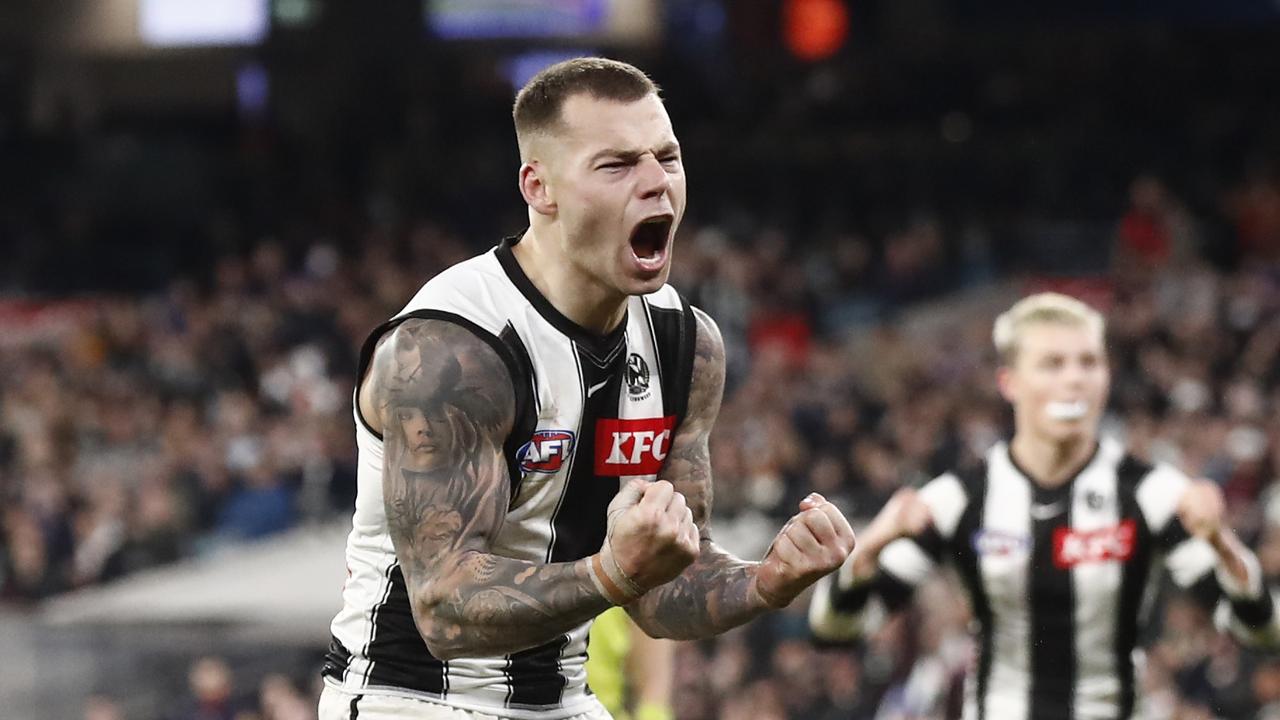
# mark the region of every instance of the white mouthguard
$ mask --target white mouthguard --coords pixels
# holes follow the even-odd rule
[[[1051,402],[1047,404],[1046,411],[1049,417],[1059,420],[1076,420],[1084,417],[1088,410],[1088,404],[1082,400],[1071,402]]]

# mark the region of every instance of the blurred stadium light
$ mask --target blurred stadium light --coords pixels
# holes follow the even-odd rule
[[[267,0],[203,0],[199,3],[192,3],[187,0],[139,0],[139,30],[142,40],[150,46],[173,47],[213,45],[239,45],[259,43],[266,37],[269,25]]]
[[[584,49],[566,50],[540,50],[516,55],[509,59],[506,65],[507,77],[513,88],[520,88],[530,79],[541,70],[555,63],[574,58],[598,54],[594,51]]]
[[[626,44],[640,44],[656,40],[660,27],[657,3],[650,0],[426,0],[424,14],[427,25],[436,36],[446,39],[505,39],[536,38],[605,41]]]

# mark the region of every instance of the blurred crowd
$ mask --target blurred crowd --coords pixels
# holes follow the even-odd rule
[[[822,310],[833,307],[812,271],[795,287],[804,288],[807,301],[789,297],[785,288],[762,304],[734,302],[714,276],[684,286],[721,321],[729,348],[745,354],[713,436],[718,536],[751,555],[760,552],[776,526],[811,488],[820,491],[865,522],[902,483],[921,483],[946,469],[969,466],[996,440],[1011,434],[1011,415],[995,389],[990,310],[965,309],[960,295],[870,327],[852,338],[820,332]],[[1052,288],[1076,294],[1106,312],[1113,381],[1103,432],[1123,439],[1141,457],[1170,464],[1223,485],[1233,526],[1258,549],[1268,580],[1280,583],[1280,358],[1280,268],[1272,255],[1247,248],[1227,272],[1204,262],[1196,221],[1154,177],[1137,179],[1130,209],[1116,221],[1111,266],[1090,279],[1021,278],[1014,294]],[[948,717],[959,701],[959,681],[971,659],[966,612],[947,582],[923,590],[918,614],[890,622],[855,652],[814,648],[807,640],[802,606],[715,642],[682,648],[681,718]],[[1213,629],[1210,609],[1166,587],[1148,635],[1145,694],[1148,718],[1280,718],[1280,660],[1248,654]],[[770,285],[804,264],[787,257],[787,264],[742,262],[756,278],[746,296],[758,301]],[[718,267],[731,274],[747,252],[713,245]]]
[[[109,297],[7,313],[5,321],[20,329],[0,345],[0,482],[5,496],[0,591],[10,602],[24,602],[350,511],[354,491],[351,394],[354,350],[377,321],[393,313],[423,279],[474,251],[448,232],[423,223],[398,238],[369,235],[358,254],[347,255],[321,242],[294,254],[268,241],[243,256],[223,257],[203,277],[178,279],[162,293],[132,298]],[[994,386],[989,314],[929,279],[941,269],[925,261],[895,276],[923,288],[918,303],[894,300],[869,278],[885,278],[895,253],[869,253],[856,236],[799,248],[774,229],[743,236],[724,226],[690,225],[682,235],[674,284],[719,320],[729,353],[729,390],[713,439],[716,537],[742,555],[756,557],[805,493],[817,489],[865,522],[896,488],[972,462],[1008,431],[1009,415]],[[1267,254],[1245,250],[1230,271],[1204,263],[1194,221],[1157,179],[1139,178],[1128,211],[1116,220],[1111,267],[1090,280],[1018,277],[1012,294],[1049,287],[1076,293],[1107,312],[1113,375],[1112,403],[1103,429],[1126,440],[1136,453],[1218,481],[1229,497],[1233,525],[1258,549],[1269,579],[1280,579],[1280,269]],[[945,579],[921,592],[921,611],[887,623],[856,650],[814,647],[806,630],[803,603],[711,642],[684,644],[679,651],[679,718],[943,718],[955,703],[972,650],[965,631],[967,612]],[[1151,718],[1280,718],[1280,662],[1247,654],[1212,629],[1211,614],[1192,599],[1168,591],[1148,643],[1147,700]],[[269,698],[313,694],[314,687],[273,680],[262,683],[260,709],[241,703],[215,715],[194,705],[175,718],[292,718],[289,702]],[[930,225],[905,226],[898,238],[928,256]],[[112,718],[112,699],[98,696],[86,707],[89,718]],[[191,677],[217,675],[203,659]]]
[[[256,678],[237,677],[228,661],[219,656],[204,656],[195,660],[189,668],[185,691],[170,711],[161,715],[157,720],[315,720],[318,677],[294,678],[280,672]],[[120,699],[108,694],[95,694],[85,700],[84,720],[125,720],[129,717]]]
[[[1259,81],[1280,64],[1270,38],[1207,33],[1188,43],[1163,33],[931,35],[884,12],[881,42],[860,43],[832,63],[800,68],[759,45],[757,28],[736,26],[723,46],[677,47],[645,64],[662,84],[688,161],[691,206],[676,247],[672,283],[717,320],[727,340],[729,387],[713,440],[715,536],[742,556],[758,556],[803,495],[817,489],[863,522],[899,487],[972,462],[1009,430],[1009,413],[995,391],[990,307],[965,300],[992,288],[1061,289],[1093,303],[1108,315],[1114,391],[1104,431],[1123,437],[1137,454],[1222,483],[1235,527],[1258,549],[1269,579],[1280,583],[1280,165],[1280,97]],[[219,117],[138,116],[70,103],[30,109],[31,125],[0,125],[0,235],[9,240],[0,279],[0,603],[17,606],[312,522],[350,516],[355,490],[351,401],[356,349],[431,276],[522,228],[509,121],[511,86],[497,61],[416,48],[399,54],[345,40],[311,48],[284,48],[269,62],[272,102]],[[948,717],[971,654],[965,610],[944,579],[920,592],[920,611],[887,623],[856,649],[814,647],[806,630],[803,602],[712,642],[681,645],[676,717],[686,720],[873,718],[919,720]],[[1240,652],[1193,599],[1167,592],[1147,641],[1147,709],[1150,719],[1280,718],[1280,662]],[[314,713],[315,678],[241,676],[224,658],[200,658],[165,720],[294,720]],[[86,702],[85,720],[124,718],[128,698],[99,695]]]

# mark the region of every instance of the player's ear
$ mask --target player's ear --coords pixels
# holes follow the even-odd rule
[[[998,389],[1002,397],[1011,404],[1015,403],[1017,392],[1016,374],[1007,364],[1001,363],[996,372],[996,380]]]
[[[522,196],[530,208],[541,215],[554,215],[557,208],[553,192],[547,181],[547,168],[535,159],[521,165],[519,173],[519,184]]]

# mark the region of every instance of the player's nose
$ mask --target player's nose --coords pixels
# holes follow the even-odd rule
[[[638,182],[637,187],[639,193],[642,198],[649,198],[661,196],[670,188],[671,180],[665,169],[655,156],[647,154],[640,159],[637,169]]]

